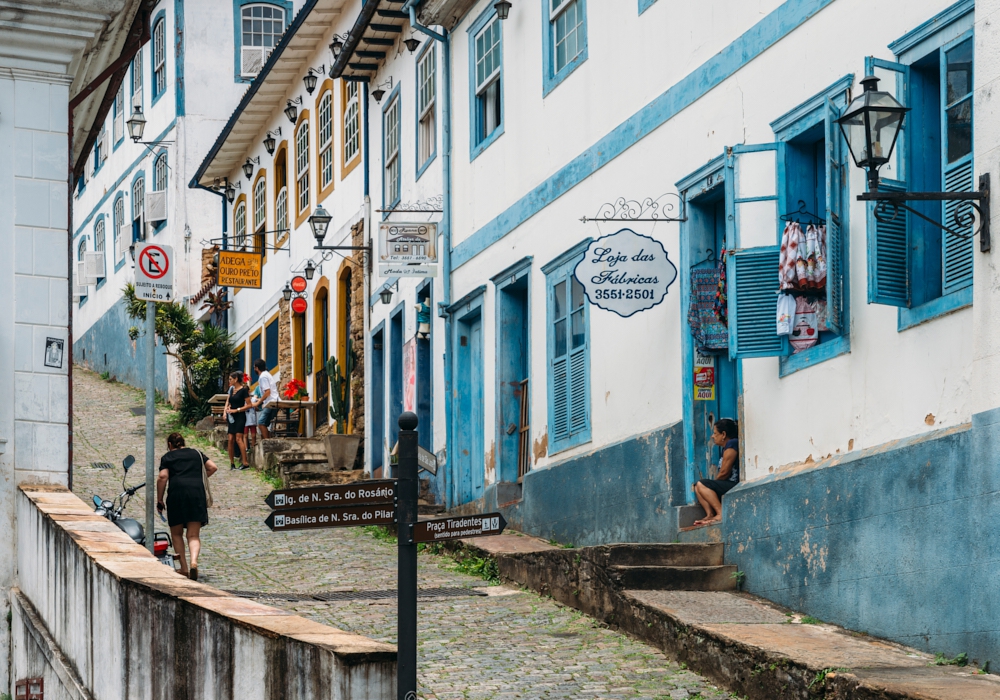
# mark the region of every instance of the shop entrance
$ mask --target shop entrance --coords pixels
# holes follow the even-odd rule
[[[738,362],[729,358],[725,305],[716,298],[720,274],[720,257],[726,248],[726,217],[723,186],[719,177],[718,184],[687,202],[687,221],[683,226],[683,239],[688,247],[682,278],[687,290],[685,297],[688,301],[688,326],[684,335],[686,408],[685,435],[687,460],[685,499],[688,504],[696,501],[692,488],[698,479],[714,477],[720,457],[719,450],[711,441],[714,423],[721,418],[738,419],[739,371]]]

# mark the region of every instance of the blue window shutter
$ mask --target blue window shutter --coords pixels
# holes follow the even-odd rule
[[[893,220],[891,207],[886,207],[881,217],[887,221],[879,221],[874,215],[875,203],[867,203],[868,284],[868,302],[899,307],[909,307],[911,294],[910,278],[908,214],[900,209]],[[900,63],[867,56],[865,60],[865,74],[881,77],[880,89],[889,91],[904,105],[909,104],[908,95],[909,67]],[[886,191],[907,191],[908,164],[907,121],[905,118],[895,148],[897,168],[893,173],[889,163],[881,169],[880,189]],[[895,84],[885,78],[886,71],[896,77]]]
[[[962,238],[943,232],[942,237],[942,294],[948,294],[971,286],[973,279],[973,228],[971,220],[972,209],[969,205],[954,201],[943,202],[943,224],[970,237]],[[973,191],[973,161],[969,158],[945,169],[943,180],[945,192],[966,192]],[[969,216],[969,222],[960,226],[955,217],[956,212],[960,218],[964,215]]]
[[[825,135],[826,149],[825,167],[827,239],[827,314],[826,325],[830,330],[839,334],[843,334],[844,302],[844,268],[846,255],[842,225],[842,178],[843,174],[842,147],[842,136],[836,121],[841,113],[828,97],[826,103]]]
[[[730,349],[730,356],[735,359],[788,355],[788,338],[777,334],[776,312],[779,289],[779,246],[765,246],[732,251],[727,261]]]
[[[569,387],[570,427],[571,432],[576,433],[586,428],[589,423],[587,415],[587,343],[570,355]]]
[[[569,377],[567,370],[567,358],[563,358],[552,362],[553,408],[552,438],[554,442],[565,439],[570,434]]]

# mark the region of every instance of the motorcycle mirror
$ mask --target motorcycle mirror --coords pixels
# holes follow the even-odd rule
[[[105,509],[110,511],[113,507],[114,504],[110,501],[104,501],[101,503],[101,507]]]
[[[123,461],[123,468],[125,469],[126,473],[133,464],[134,464],[135,460],[134,456],[128,455]]]
[[[95,505],[95,506],[100,507],[102,504],[102,500],[100,496],[96,495],[94,495],[92,500]]]

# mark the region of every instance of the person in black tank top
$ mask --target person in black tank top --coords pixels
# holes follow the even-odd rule
[[[178,433],[171,433],[167,439],[168,452],[161,457],[160,469],[157,481],[157,500],[156,507],[161,516],[166,509],[172,543],[177,554],[180,567],[180,573],[194,580],[198,578],[198,559],[200,552],[200,528],[208,524],[207,497],[203,473],[210,478],[218,468],[205,454],[186,446],[183,436]],[[184,537],[185,531],[190,560],[186,559]]]
[[[249,391],[243,382],[243,372],[235,371],[230,374],[230,393],[224,410],[228,426],[228,449],[231,470],[237,468],[234,462],[234,455],[235,447],[239,447],[241,462],[239,469],[247,469],[249,465],[244,434],[246,419],[246,413],[251,405],[249,401]]]
[[[723,450],[716,479],[702,479],[697,482],[694,489],[699,502],[707,513],[705,518],[695,521],[694,525],[707,525],[721,522],[722,512],[721,497],[740,482],[738,425],[734,420],[724,418],[717,421],[713,427],[712,441]]]

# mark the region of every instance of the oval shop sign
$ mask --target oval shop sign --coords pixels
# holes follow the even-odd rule
[[[574,272],[576,279],[582,284],[591,303],[626,318],[636,313],[653,307],[662,302],[677,275],[677,268],[669,259],[667,251],[659,241],[628,229],[623,229],[615,233],[593,240]]]

